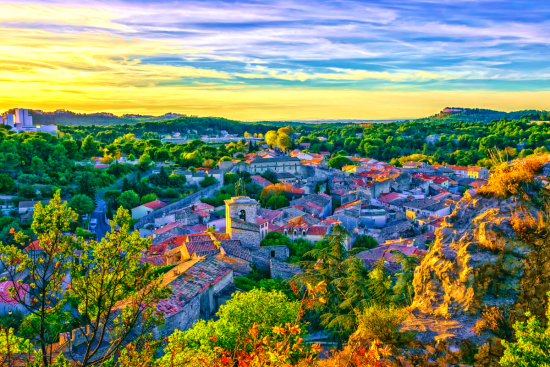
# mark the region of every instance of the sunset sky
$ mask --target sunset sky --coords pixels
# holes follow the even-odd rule
[[[381,119],[421,117],[431,115],[448,106],[489,108],[501,110],[550,109],[550,1],[430,0],[316,1],[301,0],[249,1],[97,1],[0,1],[0,111],[15,107],[49,110],[66,109],[84,112],[107,111],[119,114],[127,113],[160,114],[171,112],[249,120],[330,119]]]

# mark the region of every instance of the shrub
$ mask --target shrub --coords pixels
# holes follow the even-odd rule
[[[480,187],[478,191],[480,195],[487,197],[493,197],[501,199],[506,199],[515,196],[526,199],[526,190],[528,186],[534,184],[536,175],[542,171],[542,167],[544,163],[548,162],[550,156],[546,155],[539,155],[517,161],[511,164],[504,162],[497,164],[495,169],[488,180],[487,185]]]
[[[474,332],[480,336],[485,330],[497,331],[500,327],[500,326],[504,319],[504,315],[502,310],[497,307],[489,307],[485,306],[485,310],[482,311],[482,318],[476,321],[474,328]]]
[[[379,341],[388,344],[395,344],[399,338],[399,333],[398,329],[402,323],[407,318],[408,313],[405,309],[392,306],[384,306],[376,304],[365,309],[358,319],[359,326],[357,331],[356,336],[362,339],[373,341]]]

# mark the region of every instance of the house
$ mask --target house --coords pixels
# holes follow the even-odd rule
[[[428,164],[424,162],[417,162],[412,161],[404,163],[402,168],[405,169],[412,169],[423,168],[427,168],[428,166]]]
[[[258,175],[252,175],[251,178],[252,183],[256,184],[264,188],[272,184],[273,183],[264,178]]]
[[[259,173],[260,174],[269,170],[276,173],[281,172],[286,172],[294,174],[301,174],[302,168],[299,159],[295,157],[283,156],[270,158],[264,158],[256,157],[250,160],[236,164],[239,169],[253,174]]]
[[[469,168],[467,167],[460,166],[448,165],[447,168],[451,169],[455,175],[459,177],[460,178],[467,178],[468,176],[468,172]]]
[[[478,180],[479,179],[488,179],[489,177],[489,171],[487,168],[483,167],[469,167],[467,173],[467,177],[470,178]]]
[[[26,307],[20,304],[19,300],[28,300],[28,296],[27,291],[30,285],[26,284],[18,285],[11,281],[4,281],[0,283],[0,315],[5,315],[11,312],[21,312],[26,316],[29,312]],[[15,297],[11,297],[10,288],[15,288],[19,291]]]
[[[132,209],[131,210],[132,219],[140,219],[154,211],[161,208],[165,207],[166,205],[165,203],[158,200],[157,200],[144,204]]]
[[[292,183],[296,182],[296,177],[290,173],[286,172],[279,172],[274,174],[279,182],[288,183]]]
[[[212,318],[222,304],[230,298],[230,292],[226,292],[232,287],[233,270],[225,263],[213,257],[199,258],[180,264],[165,274],[161,284],[170,288],[172,292],[169,297],[158,302],[157,309],[164,313],[165,325],[155,331],[155,337],[161,338],[172,334],[176,330],[187,331],[194,323],[200,319],[208,320]]]
[[[406,216],[411,220],[415,220],[417,215],[434,216],[442,217],[446,216],[450,214],[450,208],[445,202],[428,199],[422,200],[411,200],[404,203],[403,207],[406,212]]]
[[[331,215],[332,209],[332,199],[329,195],[323,194],[313,194],[309,195],[306,195],[300,198],[291,201],[289,206],[297,208],[313,216],[322,220],[326,218]]]
[[[372,249],[361,252],[356,255],[356,257],[363,261],[363,266],[369,269],[373,267],[376,262],[381,258],[384,258],[386,265],[393,274],[402,267],[394,262],[396,261],[393,251],[398,251],[407,256],[416,255],[420,257],[424,256],[426,252],[406,245],[398,244],[388,244],[386,245],[381,245]]]
[[[352,175],[350,174],[356,175],[365,171],[365,167],[361,166],[351,165],[346,165],[342,167],[342,171],[346,173],[348,175]]]
[[[50,200],[41,200],[39,201],[23,201],[19,202],[19,204],[18,208],[19,214],[29,213],[34,211],[34,207],[40,202],[44,206],[49,204]],[[67,201],[62,201],[61,204],[63,204],[67,203]]]

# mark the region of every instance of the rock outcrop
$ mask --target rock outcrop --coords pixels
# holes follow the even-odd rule
[[[465,363],[478,366],[496,366],[503,352],[501,338],[509,339],[512,335],[511,325],[516,321],[524,319],[526,310],[544,318],[547,302],[546,292],[550,289],[550,247],[544,221],[538,223],[532,218],[533,207],[521,212],[515,202],[466,196],[458,204],[446,221],[444,227],[438,230],[436,242],[416,269],[413,283],[415,294],[410,316],[402,325],[401,331],[415,331],[417,346],[405,353],[410,356],[409,361],[414,365],[446,366]],[[482,311],[490,308],[497,309],[504,316],[498,322],[498,327],[488,328],[476,328],[476,323],[483,318]],[[527,231],[523,238],[519,230]],[[441,353],[442,348],[448,352]]]

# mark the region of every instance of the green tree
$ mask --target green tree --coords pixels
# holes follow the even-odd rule
[[[100,365],[122,350],[127,344],[127,336],[132,335],[144,335],[163,322],[162,314],[155,312],[158,301],[169,296],[170,290],[162,286],[162,277],[153,276],[153,269],[147,264],[140,261],[141,254],[151,245],[150,240],[141,238],[138,231],[130,232],[132,220],[128,212],[120,207],[111,224],[111,229],[100,242],[93,240],[87,242],[81,241],[77,244],[81,254],[79,260],[71,263],[72,285],[67,292],[71,298],[78,300],[78,306],[73,312],[80,323],[89,325],[90,334],[82,349],[81,366]],[[104,331],[104,320],[113,320],[112,329],[109,334]],[[106,344],[110,347],[105,352],[95,347],[99,344]]]
[[[78,194],[82,194],[87,196],[94,201],[95,201],[96,189],[94,181],[94,178],[92,174],[88,172],[84,172],[81,177],[79,181]]]
[[[282,208],[287,207],[289,206],[289,202],[286,196],[280,195],[275,195],[268,199],[265,206],[274,210]]]
[[[261,240],[260,245],[260,246],[264,247],[265,246],[289,246],[290,242],[289,238],[286,236],[278,232],[268,232],[266,236]]]
[[[256,324],[260,334],[266,337],[271,337],[275,336],[274,327],[284,325],[288,323],[294,323],[299,317],[300,304],[296,301],[291,301],[281,292],[268,292],[258,288],[246,293],[235,292],[229,301],[221,307],[217,314],[218,319],[209,321],[199,320],[189,331],[182,331],[176,330],[168,339],[166,351],[184,341],[186,348],[180,349],[178,354],[184,354],[193,351],[214,351],[214,343],[212,336],[216,337],[215,345],[232,351],[245,333]],[[166,353],[166,357],[170,358],[171,353]],[[306,328],[302,323],[301,327]]]
[[[121,194],[121,191],[117,190],[107,190],[104,195],[104,199],[107,200],[116,201]],[[124,190],[122,191],[126,191],[128,190]]]
[[[81,148],[81,153],[84,157],[89,158],[93,156],[97,155],[98,151],[99,145],[90,134],[83,140]]]
[[[51,360],[51,350],[46,347],[57,341],[58,335],[46,335],[49,328],[48,319],[50,314],[65,306],[58,296],[64,292],[64,281],[69,270],[71,257],[74,256],[74,240],[72,235],[63,233],[70,233],[70,224],[77,219],[77,214],[68,207],[66,203],[61,203],[59,190],[47,206],[43,206],[40,202],[35,206],[31,228],[36,235],[40,251],[23,251],[29,242],[28,238],[22,231],[16,234],[17,245],[6,245],[0,244],[0,262],[6,271],[4,280],[11,281],[13,285],[10,289],[13,300],[37,318],[37,322],[31,324],[37,344],[42,353],[44,365],[48,366]],[[21,273],[26,273],[26,282],[19,281]],[[32,293],[29,300],[26,296],[31,289]],[[10,265],[15,263],[19,265],[16,267]]]
[[[141,199],[140,203],[143,205],[144,204],[149,203],[158,199],[157,195],[154,193],[151,193],[144,195]]]
[[[504,367],[514,367],[518,366],[527,367],[550,366],[550,356],[549,352],[550,340],[550,322],[546,328],[544,328],[539,320],[535,316],[531,316],[530,311],[525,314],[529,319],[525,322],[516,322],[514,326],[516,342],[508,342],[503,340],[502,343],[505,348],[504,354],[500,361],[500,365]],[[546,317],[550,320],[550,302]],[[547,294],[550,298],[550,293]]]
[[[225,173],[224,178],[224,185],[235,184],[239,179],[239,175],[235,173],[232,173],[228,172],[230,173]]]
[[[212,176],[207,176],[200,182],[200,186],[204,188],[210,186],[211,186],[217,183],[217,180]]]
[[[15,182],[14,181],[9,175],[5,174],[0,174],[0,192],[5,193],[11,193],[13,190],[15,186]]]
[[[367,235],[362,235],[358,236],[353,245],[354,249],[368,250],[374,248],[378,246],[378,242],[371,236]]]
[[[336,156],[329,161],[328,164],[329,167],[337,169],[341,169],[344,166],[353,164],[353,162],[348,158],[344,156]]]
[[[88,214],[94,211],[95,207],[94,202],[87,196],[83,194],[76,194],[71,200],[68,206],[77,212],[80,215]]]
[[[140,199],[138,195],[133,190],[129,190],[122,193],[117,200],[118,205],[128,210],[130,210],[140,205]]]
[[[150,156],[146,154],[143,154],[140,158],[138,162],[138,167],[143,170],[148,170],[152,163],[152,160]]]

